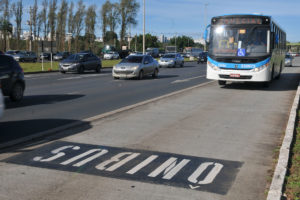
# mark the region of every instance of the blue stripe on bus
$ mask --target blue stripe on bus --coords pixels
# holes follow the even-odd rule
[[[236,69],[252,69],[260,67],[270,62],[270,57],[260,62],[254,63],[239,64],[237,63],[228,63],[218,62],[212,59],[208,56],[208,61],[212,63],[214,65],[221,68]]]

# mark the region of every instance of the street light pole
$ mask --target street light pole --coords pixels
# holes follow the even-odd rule
[[[143,54],[145,54],[145,0],[142,2],[144,3],[143,8],[144,6],[143,11]]]

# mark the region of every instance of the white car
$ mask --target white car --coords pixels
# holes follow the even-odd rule
[[[107,60],[118,59],[119,58],[119,54],[116,52],[109,52],[105,53],[103,58]]]
[[[4,104],[4,100],[1,88],[0,89],[0,119],[3,115],[4,111],[4,106],[5,108]]]

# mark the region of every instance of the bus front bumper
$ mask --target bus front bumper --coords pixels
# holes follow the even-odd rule
[[[228,81],[235,82],[264,82],[269,81],[271,80],[271,76],[270,67],[265,68],[258,72],[254,72],[250,70],[244,70],[226,69],[222,69],[216,70],[208,66],[207,69],[207,79],[218,80]]]

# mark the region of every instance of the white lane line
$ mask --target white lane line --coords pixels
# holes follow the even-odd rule
[[[75,77],[77,76],[73,77],[70,77],[58,79],[56,80],[71,80],[75,79],[79,79],[83,78],[79,76]]]
[[[185,79],[177,80],[176,80],[170,83],[172,84],[186,82],[190,81],[194,79],[201,78],[205,77],[207,75],[200,75],[202,76],[193,77]]]
[[[108,76],[108,74],[93,74],[89,75],[84,75],[69,77],[57,79],[58,80],[68,80],[79,79],[84,78],[95,77]]]

